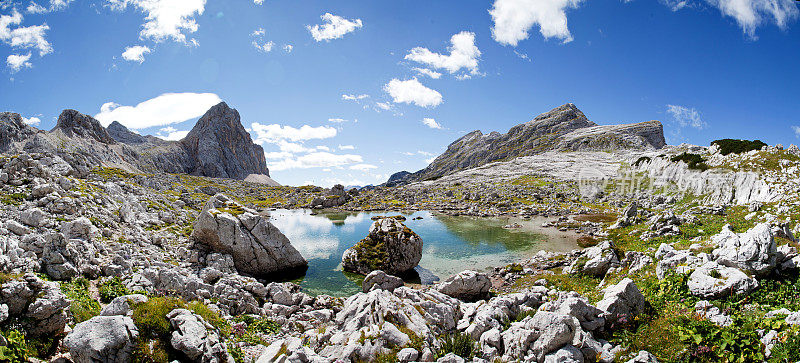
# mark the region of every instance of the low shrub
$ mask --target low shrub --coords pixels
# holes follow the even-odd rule
[[[172,297],[154,297],[145,302],[134,304],[132,318],[142,337],[147,338],[153,338],[168,337],[170,332],[170,322],[166,315],[172,310],[186,307],[185,302],[178,298]]]
[[[723,139],[711,141],[711,145],[717,145],[722,155],[734,154],[738,154],[754,150],[761,150],[765,146],[767,146],[767,144],[759,140],[753,140]]]
[[[70,301],[70,312],[75,322],[78,323],[88,320],[93,317],[98,315],[101,309],[99,302],[92,298],[89,294],[89,281],[83,277],[79,277],[67,282],[62,282],[60,286],[62,291]]]
[[[28,349],[25,337],[23,333],[17,330],[11,330],[2,332],[2,336],[6,339],[8,345],[0,346],[0,361],[5,362],[24,362],[28,360]]]
[[[698,154],[687,153],[685,152],[681,154],[674,156],[670,159],[673,162],[683,162],[688,164],[689,169],[705,171],[710,167],[705,163],[705,159]]]
[[[130,294],[129,290],[123,284],[119,277],[113,277],[115,278],[108,279],[99,283],[98,288],[99,293],[101,302],[105,303],[109,303],[114,299],[118,297],[123,296]]]
[[[454,334],[450,334],[446,335],[440,339],[441,347],[437,353],[437,358],[443,357],[448,354],[451,353],[466,359],[471,359],[474,355],[476,350],[475,346],[475,342],[469,334],[463,333],[458,333]]]

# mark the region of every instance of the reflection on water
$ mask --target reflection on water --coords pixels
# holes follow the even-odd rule
[[[517,219],[499,218],[482,218],[439,216],[426,211],[402,214],[408,218],[404,223],[423,238],[423,254],[418,271],[423,283],[431,281],[431,274],[443,278],[468,268],[480,270],[508,264],[531,255],[539,250],[566,251],[576,248],[574,236],[539,228],[543,220],[522,221]],[[277,210],[270,213],[270,221],[281,230],[309,263],[309,268],[304,276],[294,281],[300,284],[309,294],[328,294],[338,296],[350,295],[359,291],[363,276],[343,272],[341,268],[341,257],[344,251],[366,236],[372,222],[371,217],[386,214],[378,212],[344,213],[321,213],[314,215],[308,210]],[[523,228],[509,230],[501,227],[512,222],[521,223]],[[414,220],[417,216],[423,219]]]

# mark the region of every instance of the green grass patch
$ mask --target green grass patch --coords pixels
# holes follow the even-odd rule
[[[70,307],[69,309],[74,321],[78,323],[88,320],[93,317],[98,315],[101,309],[99,302],[93,299],[90,295],[88,290],[90,285],[89,281],[83,277],[79,277],[67,282],[62,282],[60,286],[62,291],[70,301]]]

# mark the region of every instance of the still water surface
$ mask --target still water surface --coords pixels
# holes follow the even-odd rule
[[[410,213],[384,212],[328,213],[322,212],[314,216],[310,210],[278,210],[270,212],[270,220],[286,235],[293,245],[310,263],[304,276],[294,280],[309,294],[327,294],[337,296],[344,296],[359,292],[363,276],[342,272],[341,259],[343,252],[367,235],[373,216],[402,214],[407,217],[405,224],[423,239],[423,255],[418,269],[423,284],[437,278],[443,279],[465,269],[486,270],[496,266],[502,266],[528,257],[540,250],[557,251],[568,251],[577,248],[574,234],[544,229],[539,226],[547,219],[522,220],[514,218],[481,218],[438,215],[425,211]],[[504,225],[515,222],[521,224],[522,228],[505,230]],[[423,219],[414,220],[417,216]]]

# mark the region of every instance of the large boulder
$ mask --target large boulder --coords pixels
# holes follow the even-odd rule
[[[466,270],[450,277],[446,280],[436,286],[437,290],[449,296],[457,298],[461,300],[469,301],[484,298],[487,296],[491,287],[491,283],[487,275],[485,274],[470,270]]]
[[[192,237],[196,242],[209,248],[213,251],[228,254],[232,256],[236,269],[240,272],[258,276],[284,270],[301,268],[307,266],[307,262],[291,244],[285,235],[267,220],[252,210],[245,207],[222,194],[218,194],[209,199],[195,222]]]
[[[67,310],[69,302],[61,290],[57,282],[44,281],[32,273],[28,273],[20,278],[5,283],[0,286],[0,307],[7,306],[2,310],[7,310],[8,316],[18,317],[27,336],[32,337],[57,335],[63,332],[67,322]]]
[[[386,273],[380,270],[376,270],[369,273],[365,278],[362,284],[363,292],[368,292],[374,289],[379,289],[393,291],[397,288],[404,285],[404,283],[402,279],[398,277],[386,274]]]
[[[743,233],[738,234],[733,232],[727,224],[720,233],[712,237],[712,241],[716,244],[717,248],[712,253],[717,262],[726,266],[738,268],[742,270],[754,273],[760,276],[767,274],[776,266],[777,254],[776,244],[773,238],[769,223],[762,223]]]
[[[712,261],[704,264],[692,272],[687,283],[690,293],[696,296],[707,299],[716,299],[735,295],[748,294],[758,287],[758,282],[738,269],[718,264],[717,262]]]
[[[605,318],[607,323],[619,323],[632,322],[632,318],[644,311],[645,307],[645,298],[631,278],[625,278],[617,284],[606,288],[603,299],[597,303],[597,308],[605,312]]]
[[[612,243],[608,241],[604,242],[596,246],[589,247],[582,250],[582,255],[571,264],[565,271],[568,273],[582,273],[599,277],[604,276],[611,267],[620,267],[620,261]]]
[[[173,329],[171,340],[171,344],[173,348],[184,353],[193,362],[215,363],[228,361],[228,353],[224,345],[217,334],[214,332],[214,328],[199,316],[186,309],[176,309],[167,314]]]
[[[398,274],[409,271],[417,266],[422,256],[422,239],[415,233],[394,217],[383,217],[377,219],[370,227],[368,236],[344,252],[342,262],[344,270],[366,275],[374,270],[382,270],[389,274]]]
[[[64,340],[64,344],[69,350],[73,361],[77,363],[92,362],[124,362],[131,361],[131,356],[139,334],[134,322],[130,317],[118,316],[96,316],[84,322],[77,324]]]

